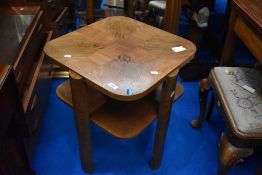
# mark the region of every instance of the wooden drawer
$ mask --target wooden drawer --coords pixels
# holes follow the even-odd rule
[[[54,31],[54,38],[61,36],[67,33],[68,31],[68,14],[69,10],[68,7],[65,7],[61,13],[51,25]]]
[[[48,17],[49,23],[51,23],[54,19],[55,21],[55,19],[63,9],[63,7],[64,5],[62,0],[45,0],[46,5],[46,9]]]
[[[26,141],[26,145],[28,154],[30,158],[32,158],[37,140],[37,137],[39,132],[41,121],[45,111],[49,95],[52,79],[53,74],[52,73],[52,63],[47,58],[44,53],[43,49],[42,48],[41,52],[32,80],[31,84],[28,90],[23,106],[26,113],[26,118],[28,127],[30,131],[30,136]],[[51,31],[47,33],[46,42],[50,41],[51,37],[52,39],[53,32]]]
[[[44,53],[43,48],[41,51],[40,57],[36,66],[36,69],[33,76],[31,84],[28,91],[27,98],[26,100],[25,98],[24,108],[26,112],[28,120],[28,123],[31,129],[30,129],[33,135],[37,133],[41,119],[45,109],[47,100],[48,100],[49,92],[50,87],[52,78],[52,64],[47,58]],[[53,32],[48,32],[46,40],[47,43],[52,38]]]
[[[27,40],[21,48],[22,48],[20,53],[19,54],[17,61],[14,66],[16,79],[19,93],[20,97],[23,97],[24,93],[27,83],[27,81],[31,78],[30,73],[34,68],[34,64],[37,60],[37,55],[39,52],[40,47],[43,39],[44,33],[43,23],[42,14],[43,12],[41,11],[36,18],[29,33],[26,37],[26,41]]]

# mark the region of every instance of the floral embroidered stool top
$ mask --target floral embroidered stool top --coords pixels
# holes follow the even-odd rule
[[[209,78],[218,98],[225,115],[228,126],[232,133],[234,135],[242,139],[249,139],[259,141],[261,145],[262,137],[262,71],[257,69],[248,68],[230,67],[215,67],[211,72]]]

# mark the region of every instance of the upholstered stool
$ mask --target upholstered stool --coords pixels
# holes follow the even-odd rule
[[[226,124],[226,128],[221,137],[219,159],[220,165],[219,174],[225,174],[230,168],[234,164],[240,161],[253,153],[253,149],[262,145],[262,72],[256,69],[232,67],[217,67],[210,71],[209,80],[201,83],[202,88],[202,92],[207,92],[209,88],[208,83],[213,88],[214,92],[213,105],[214,103],[214,99],[218,99],[219,108],[220,108],[225,117]],[[201,119],[192,121],[192,126],[196,127],[200,127],[206,111],[201,110]],[[206,100],[207,95],[202,93],[202,102]],[[208,112],[209,116],[213,112]],[[212,104],[209,110],[211,110]]]

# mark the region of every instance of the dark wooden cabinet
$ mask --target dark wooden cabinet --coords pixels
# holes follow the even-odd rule
[[[4,64],[10,65],[12,70],[9,76],[14,80],[7,82],[9,88],[0,88],[0,95],[5,95],[5,98],[0,97],[0,145],[0,174],[15,174],[31,174],[33,172],[30,166],[30,160],[32,159],[41,125],[41,121],[47,104],[50,86],[53,75],[53,64],[48,60],[43,51],[45,43],[52,39],[67,33],[68,27],[68,7],[64,7],[64,0],[0,0],[0,29],[1,33],[0,42],[0,67]],[[12,139],[4,140],[1,138],[6,138],[5,134],[11,134],[15,135],[20,134],[19,139]],[[3,110],[9,105],[8,111]],[[19,122],[12,122],[14,119]],[[10,158],[10,161],[5,161]]]
[[[18,7],[4,8],[0,8],[0,30],[2,34],[0,38],[0,52],[5,53],[0,56],[0,65],[5,64],[9,64],[13,69],[13,74],[9,75],[13,77],[13,82],[10,82],[8,88],[0,88],[0,94],[4,94],[6,96],[0,99],[0,118],[1,122],[0,127],[0,131],[10,130],[9,132],[16,132],[21,135],[19,142],[15,140],[7,144],[10,147],[17,147],[22,150],[24,150],[23,156],[28,160],[32,158],[34,151],[40,127],[41,122],[46,106],[49,94],[49,91],[53,74],[52,71],[52,64],[46,57],[43,51],[45,43],[54,37],[53,31],[46,31],[44,25],[44,19],[43,12],[39,6],[16,6]],[[15,160],[18,153],[11,151],[0,152],[0,156],[5,155],[4,157],[10,155],[11,159]],[[11,130],[9,122],[15,118],[17,122],[13,125]],[[5,112],[7,102],[10,102],[9,108],[8,112]],[[4,171],[9,168],[7,166],[0,167]],[[16,110],[17,104],[21,104],[19,110]],[[5,143],[5,142],[0,141],[0,144]],[[10,107],[11,103],[14,107]]]
[[[53,64],[48,60],[43,51],[44,44],[52,39],[67,33],[68,27],[68,7],[64,7],[64,0],[0,0],[0,29],[1,33],[0,42],[0,84],[4,82],[4,85],[0,85],[0,175],[22,175],[35,174],[30,166],[30,160],[32,159],[41,125],[41,121],[47,104],[51,82],[53,75]],[[8,69],[1,69],[3,64],[7,64]],[[3,77],[3,73],[5,73],[6,81],[2,81]]]
[[[40,128],[41,121],[45,110],[48,99],[49,91],[53,74],[52,66],[53,66],[50,61],[46,57],[42,49],[41,48],[41,52],[39,55],[38,61],[36,65],[35,64],[36,67],[29,90],[30,95],[28,95],[28,103],[25,109],[26,119],[29,128],[30,134],[30,138],[29,136],[26,140],[26,144],[28,149],[28,154],[32,157]],[[53,35],[53,31],[49,31],[51,32],[46,33],[45,43],[49,41],[52,37]]]
[[[34,68],[34,64],[38,61],[36,58],[40,48],[42,42],[44,37],[43,18],[43,13],[41,10],[36,16],[31,28],[27,31],[28,33],[25,37],[26,42],[22,43],[20,52],[18,52],[18,56],[14,65],[15,72],[19,93],[23,101],[26,96],[26,92],[27,93],[26,89],[28,88],[28,84],[30,84],[30,80],[32,75],[30,73],[35,70],[33,70]]]

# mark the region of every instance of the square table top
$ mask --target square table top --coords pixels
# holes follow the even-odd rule
[[[196,51],[195,45],[188,40],[148,25],[127,17],[119,16],[115,16],[104,19],[53,40],[47,43],[44,50],[47,56],[60,65],[73,71],[83,77],[88,84],[105,94],[115,99],[127,101],[141,98],[151,91],[155,87],[170,73],[176,69],[178,69],[188,62],[193,58]],[[171,48],[183,46],[186,50],[178,52],[174,52]]]

